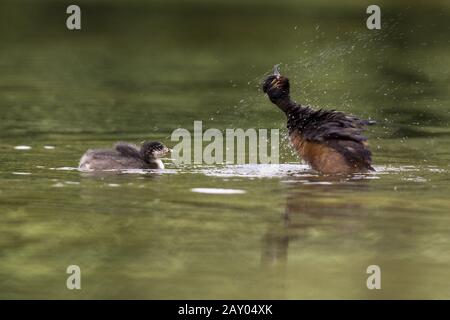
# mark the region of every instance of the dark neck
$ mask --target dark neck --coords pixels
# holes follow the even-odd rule
[[[271,100],[271,101],[281,109],[286,115],[290,112],[300,107],[298,105],[292,100],[291,100],[290,96],[287,96],[282,98]]]

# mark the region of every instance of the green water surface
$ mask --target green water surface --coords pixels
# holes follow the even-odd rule
[[[82,31],[68,31],[65,27],[67,1],[1,1],[0,20],[0,299],[38,298],[79,299],[99,298],[178,299],[258,298],[267,299],[341,298],[450,298],[450,189],[449,185],[450,133],[450,4],[443,2],[382,1],[382,30],[368,30],[365,25],[367,1],[152,1],[76,1],[82,9]],[[193,129],[194,120],[202,120],[204,128],[281,128],[280,166],[176,165],[165,159],[167,170],[160,173],[89,175],[73,169],[87,148],[109,147],[117,141],[159,140],[172,147],[170,136],[175,128]],[[321,176],[301,166],[286,142],[285,118],[260,91],[260,82],[275,63],[281,63],[281,71],[291,79],[292,95],[299,101],[327,108],[334,108],[366,118],[376,119],[379,124],[367,131],[377,173],[337,178]],[[82,290],[66,289],[66,267],[78,264],[82,273]],[[382,268],[382,290],[368,290],[366,268],[374,264]],[[238,194],[193,193],[193,188],[218,188],[243,190]],[[16,146],[30,146],[26,151]]]

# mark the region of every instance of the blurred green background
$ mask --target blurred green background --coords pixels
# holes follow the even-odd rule
[[[450,5],[449,1],[378,1],[382,14],[382,30],[367,30],[366,25],[368,1],[223,1],[49,1],[2,0],[0,12],[0,298],[288,298],[450,298],[450,289],[445,281],[450,275],[450,231],[448,174],[450,154],[449,106],[450,102]],[[285,139],[281,140],[281,166],[262,172],[259,166],[229,167],[175,166],[166,161],[169,172],[159,175],[86,176],[73,169],[86,148],[111,146],[115,141],[159,140],[171,146],[170,135],[175,128],[193,129],[193,120],[202,120],[204,128],[280,128],[285,135],[285,119],[260,91],[260,82],[276,63],[281,63],[281,72],[292,80],[292,96],[299,102],[336,109],[379,121],[368,133],[378,174],[338,179],[324,177],[290,164],[300,161],[290,150]],[[67,6],[75,3],[82,8],[82,31],[68,31],[65,24]],[[67,265],[78,264],[82,271],[82,291],[69,291],[65,286]],[[371,291],[366,288],[366,267],[374,263],[382,268],[382,291]],[[239,195],[192,194],[191,189],[200,187],[241,189],[247,193]],[[17,145],[31,146],[30,150],[14,150]]]

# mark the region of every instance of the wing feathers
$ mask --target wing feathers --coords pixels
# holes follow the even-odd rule
[[[140,158],[140,152],[137,146],[135,146],[135,145],[123,142],[119,142],[115,144],[115,147],[116,151],[125,156]]]

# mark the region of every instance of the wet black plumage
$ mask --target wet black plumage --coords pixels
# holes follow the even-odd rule
[[[371,152],[368,146],[366,137],[361,134],[367,125],[375,123],[373,121],[365,120],[334,110],[315,110],[309,106],[298,104],[291,100],[289,92],[289,80],[276,71],[264,81],[263,91],[268,94],[270,100],[282,110],[287,115],[287,126],[292,144],[301,157],[311,164],[313,168],[324,173],[347,173],[368,171],[373,169],[371,165]]]

